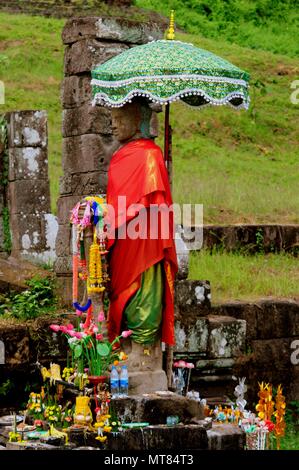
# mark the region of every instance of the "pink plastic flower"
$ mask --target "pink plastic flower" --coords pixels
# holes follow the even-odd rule
[[[99,315],[98,316],[98,322],[102,322],[105,321],[105,315],[103,311],[100,311]]]
[[[55,324],[51,324],[53,325],[50,325],[50,329],[51,329],[55,332],[61,331],[60,330],[60,326]]]
[[[123,331],[121,335],[123,338],[126,338],[130,336],[133,332],[132,330],[125,330],[127,331]]]
[[[82,312],[81,311],[77,309],[76,312],[77,317],[78,316],[82,316]]]
[[[75,332],[74,337],[76,337],[78,339],[82,339],[83,335],[83,334],[79,332]]]
[[[68,330],[73,330],[74,328],[74,326],[70,323],[71,324],[67,324],[66,327]]]
[[[68,330],[68,334],[72,337],[76,337],[76,332],[74,330],[70,331],[72,330]]]
[[[69,332],[68,328],[66,326],[62,325],[61,327],[60,325],[60,331],[62,331],[64,333],[68,334]]]
[[[103,340],[103,335],[101,334],[97,334],[96,337],[97,340]]]
[[[186,363],[186,366],[184,367],[191,369],[193,369],[195,367],[193,363]]]

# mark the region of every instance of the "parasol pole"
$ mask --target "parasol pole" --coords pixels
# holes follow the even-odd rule
[[[171,104],[167,103],[165,109],[165,116],[164,139],[164,154],[165,164],[167,169],[170,187],[172,190],[172,131],[171,127],[169,123],[170,109],[170,105]],[[172,389],[173,387],[173,346],[166,345],[166,372],[168,388]],[[174,27],[174,10],[171,10],[170,15],[170,19],[169,28],[166,32],[165,38],[168,40],[175,40]]]
[[[171,104],[167,103],[165,109],[165,115],[164,136],[164,156],[166,168],[167,168],[170,187],[172,187],[172,129],[169,123],[170,109],[170,105]]]

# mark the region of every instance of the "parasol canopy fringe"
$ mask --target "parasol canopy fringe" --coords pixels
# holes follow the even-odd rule
[[[163,105],[191,96],[201,96],[207,101],[197,107],[200,107],[211,105],[219,106],[224,105],[229,105],[236,109],[248,109],[250,101],[249,96],[245,96],[242,92],[232,92],[222,99],[217,99],[210,96],[202,90],[196,89],[187,89],[172,95],[166,98],[161,98],[147,91],[139,89],[130,92],[123,98],[121,100],[117,101],[112,100],[106,93],[101,92],[95,93],[92,103],[93,106],[97,104],[112,107],[121,107],[125,104],[132,101],[133,98],[137,96],[147,98],[156,103]],[[231,102],[232,100],[238,98],[242,100],[241,104],[236,105]]]

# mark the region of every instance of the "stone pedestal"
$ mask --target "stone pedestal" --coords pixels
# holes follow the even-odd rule
[[[151,346],[147,346],[136,343],[129,338],[127,338],[123,344],[123,349],[129,356],[127,363],[129,374],[129,385],[130,393],[135,394],[149,393],[157,391],[167,391],[167,380],[165,371],[162,368],[162,354],[161,343],[158,342]]]

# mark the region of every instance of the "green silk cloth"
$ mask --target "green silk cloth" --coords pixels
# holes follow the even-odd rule
[[[130,300],[125,310],[125,315],[127,322],[128,329],[133,330],[133,333],[131,337],[136,343],[147,344],[152,344],[158,339],[162,322],[163,282],[162,263],[157,263],[146,270],[142,275],[141,283],[140,287]]]

